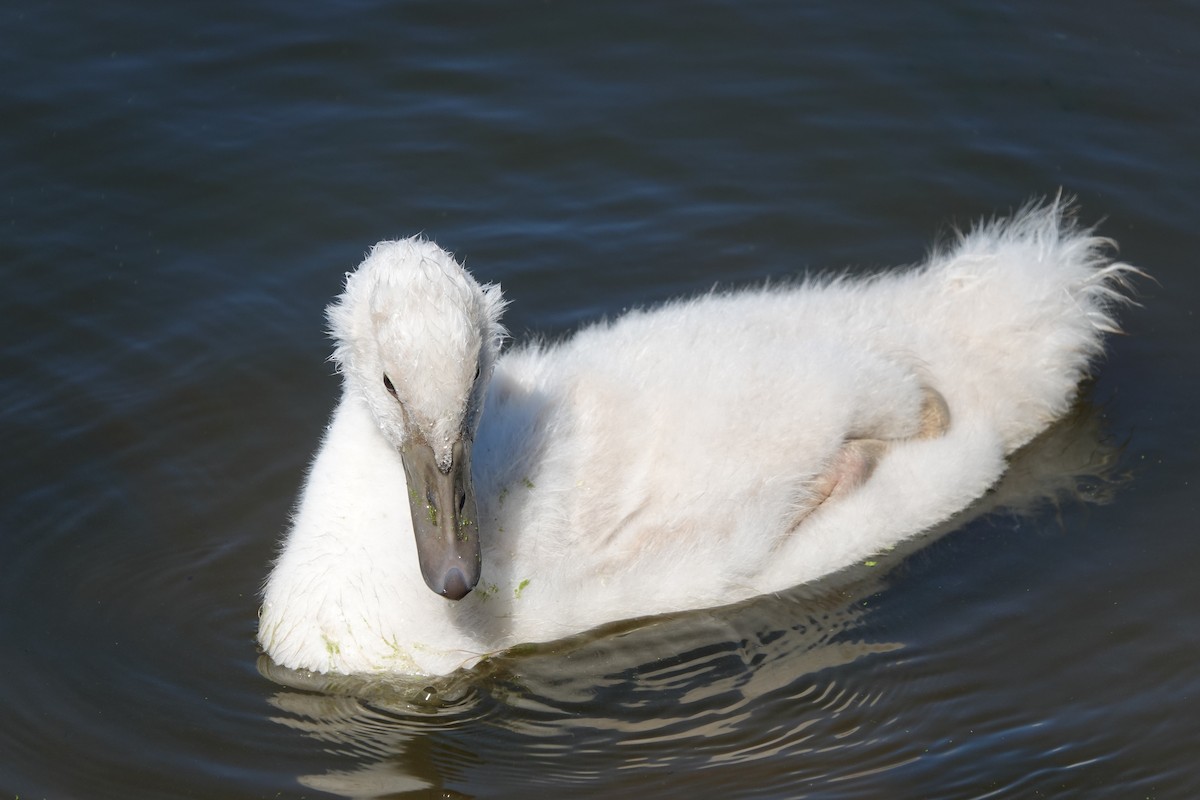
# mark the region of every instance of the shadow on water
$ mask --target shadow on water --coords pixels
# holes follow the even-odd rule
[[[617,623],[562,641],[517,647],[466,672],[435,681],[400,678],[331,677],[283,669],[260,656],[259,673],[285,687],[270,698],[278,723],[303,733],[345,760],[345,766],[297,778],[304,787],[350,798],[425,796],[435,790],[440,797],[502,796],[541,787],[578,796],[636,791],[638,796],[720,795],[723,786],[754,796],[804,796],[804,786],[826,795],[852,796],[866,783],[878,791],[880,775],[920,761],[928,751],[902,728],[905,685],[879,673],[902,655],[907,643],[890,640],[886,627],[872,628],[869,618],[882,603],[891,570],[912,553],[951,532],[1007,518],[1047,518],[1067,504],[1108,502],[1125,477],[1114,475],[1120,447],[1103,439],[1099,408],[1081,400],[1071,414],[1014,456],[1003,480],[965,511],[922,537],[814,583],[731,606]]]

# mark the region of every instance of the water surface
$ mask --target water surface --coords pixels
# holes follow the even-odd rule
[[[1194,64],[1200,9],[1185,2],[1122,7],[1018,2],[949,9],[938,3],[834,5],[705,3],[674,11],[645,4],[230,4],[28,3],[0,12],[0,172],[3,479],[0,512],[0,796],[185,798],[592,795],[731,797],[1193,797],[1200,787],[1193,751],[1200,732],[1197,494],[1197,349],[1200,86]],[[676,295],[833,267],[863,271],[920,260],[938,232],[1062,188],[1079,195],[1084,217],[1120,242],[1122,257],[1152,272],[1077,414],[1024,456],[995,497],[901,551],[773,599],[616,629],[499,661],[477,676],[446,687],[307,685],[260,663],[253,641],[259,589],[301,478],[339,389],[326,359],[322,309],[373,241],[422,231],[461,256],[479,277],[505,285],[513,334],[562,334],[590,320]]]

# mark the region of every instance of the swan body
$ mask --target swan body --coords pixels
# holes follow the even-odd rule
[[[598,323],[557,344],[532,343],[501,354],[503,301],[498,286],[481,286],[448,253],[419,238],[377,244],[328,311],[345,388],[306,480],[290,530],[265,587],[258,641],[281,666],[320,672],[444,675],[515,644],[556,639],[614,620],[725,604],[788,588],[849,565],[941,522],[987,490],[1005,470],[1005,458],[1067,410],[1114,320],[1131,267],[1110,261],[1106,242],[1071,224],[1057,201],[976,227],[922,265],[865,279],[834,278],[696,297]]]

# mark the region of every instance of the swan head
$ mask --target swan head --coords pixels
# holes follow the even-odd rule
[[[402,460],[408,485],[395,488],[407,494],[421,571],[426,584],[437,594],[457,601],[471,591],[480,577],[481,559],[477,509],[471,477],[471,448],[491,373],[504,335],[500,320],[504,302],[498,285],[481,286],[448,252],[419,237],[378,243],[354,272],[347,274],[344,292],[326,311],[335,343],[333,358],[344,378],[345,388],[366,402],[383,436]]]

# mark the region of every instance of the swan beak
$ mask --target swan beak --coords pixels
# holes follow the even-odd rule
[[[422,576],[432,591],[451,600],[460,600],[474,588],[480,578],[481,558],[477,509],[471,478],[470,440],[462,439],[453,445],[451,462],[447,470],[440,469],[432,448],[425,442],[413,439],[400,453],[407,479],[409,502]]]

